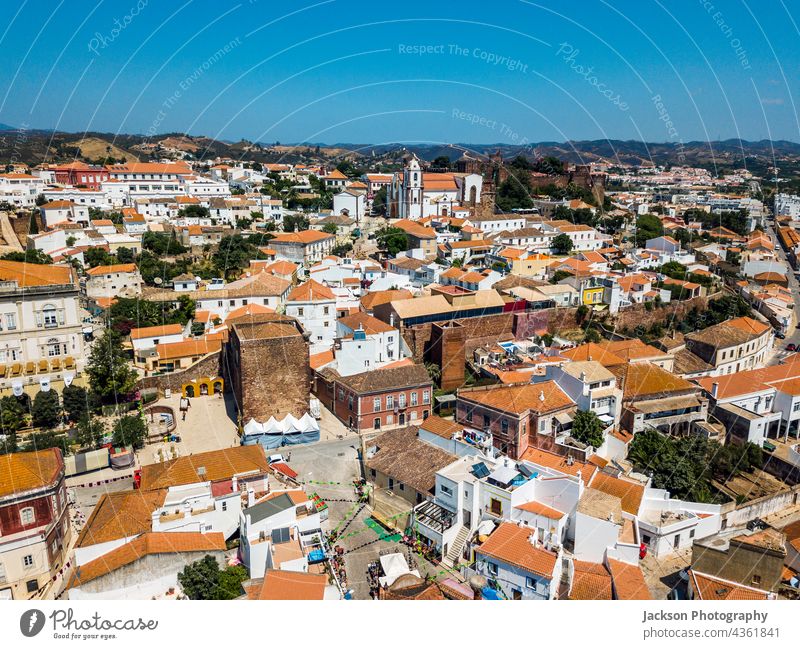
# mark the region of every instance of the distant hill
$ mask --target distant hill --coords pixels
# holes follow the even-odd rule
[[[17,130],[16,127],[11,126],[3,123],[0,123],[0,131],[13,131]]]
[[[440,156],[448,156],[452,162],[464,154],[485,155],[499,151],[507,160],[522,154],[528,158],[551,155],[573,163],[604,162],[610,164],[682,164],[707,168],[720,173],[735,168],[746,167],[758,175],[767,176],[775,161],[783,174],[800,169],[800,144],[783,140],[740,141],[733,139],[709,142],[694,141],[685,143],[653,143],[628,140],[587,140],[560,142],[544,141],[523,146],[504,144],[385,144],[377,145],[353,143],[256,143],[245,140],[229,142],[178,133],[168,133],[150,137],[139,134],[115,134],[96,132],[77,134],[39,130],[26,130],[24,138],[0,137],[0,163],[13,159],[29,164],[76,160],[96,161],[109,156],[116,159],[145,160],[185,156],[200,160],[210,160],[218,157],[259,161],[334,165],[346,160],[361,168],[396,168],[412,152],[424,160],[431,161]],[[0,124],[0,130],[15,131],[13,127]]]

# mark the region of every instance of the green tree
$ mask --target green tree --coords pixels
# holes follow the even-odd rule
[[[636,219],[636,244],[641,247],[645,245],[646,241],[664,235],[664,230],[663,225],[659,218],[652,214],[643,214]]]
[[[0,398],[0,433],[4,434],[8,434],[17,430],[23,425],[25,412],[23,407],[19,400],[13,395],[9,395],[4,397]]]
[[[221,570],[216,559],[209,554],[201,559],[185,567],[178,575],[178,580],[184,593],[192,600],[228,600],[238,598],[241,594],[241,583],[248,578],[247,570],[242,566],[231,566]]]
[[[571,276],[571,274],[564,270],[556,270],[550,280],[550,284],[557,284],[562,280],[567,278]]]
[[[159,256],[168,255],[178,255],[186,253],[189,250],[178,241],[174,232],[170,234],[147,231],[142,238],[142,245],[143,249],[150,251]]]
[[[135,262],[136,255],[133,250],[125,247],[121,247],[117,249],[116,254],[117,261],[121,264],[126,264]]]
[[[376,240],[379,246],[393,256],[397,255],[400,252],[408,249],[408,239],[406,234],[402,229],[394,227],[386,227],[376,231]]]
[[[442,169],[446,170],[450,168],[450,159],[447,155],[442,155],[437,157],[432,161],[431,166],[436,169]]]
[[[326,233],[336,235],[338,230],[338,226],[334,223],[328,223],[323,226],[322,231]]]
[[[52,389],[47,391],[39,391],[34,398],[31,410],[32,420],[33,426],[43,428],[51,428],[55,426],[59,423],[61,411],[59,396],[55,390]]]
[[[63,407],[69,419],[74,422],[81,420],[89,412],[89,396],[86,389],[73,383],[63,389],[62,393]]]
[[[120,334],[112,329],[107,329],[103,335],[95,342],[85,369],[89,377],[92,392],[99,398],[102,403],[114,403],[127,397],[133,390],[136,384],[137,374],[129,364],[124,351]]]
[[[94,418],[86,414],[78,423],[76,431],[76,443],[83,449],[93,449],[99,447],[105,435],[105,425],[100,419]]]
[[[112,443],[116,446],[132,446],[137,449],[143,447],[147,436],[147,425],[139,414],[134,414],[121,417],[116,421],[112,430]]]
[[[239,275],[242,269],[246,268],[249,264],[250,260],[259,257],[259,252],[256,247],[249,243],[239,233],[222,238],[217,249],[212,256],[212,263],[220,275],[227,277],[235,277]]]
[[[103,247],[89,247],[84,253],[84,257],[85,265],[90,268],[94,268],[94,267],[113,264],[115,260],[113,256],[108,253]]]
[[[441,368],[438,364],[431,362],[426,362],[425,367],[431,379],[434,383],[438,385],[441,378]]]
[[[571,434],[572,437],[580,442],[593,446],[596,449],[603,445],[603,432],[604,428],[603,424],[594,411],[577,411],[574,418]]]
[[[310,224],[309,218],[301,214],[286,214],[283,219],[283,228],[284,232],[290,232],[303,231],[308,229]]]
[[[372,211],[374,215],[385,216],[387,212],[387,187],[382,187],[374,194],[372,205]]]
[[[53,263],[52,259],[49,255],[38,249],[29,249],[23,252],[14,251],[4,254],[0,259],[4,260],[44,265]]]
[[[497,206],[504,211],[510,211],[516,208],[531,208],[533,205],[532,196],[533,192],[530,184],[528,171],[523,169],[509,169],[509,175],[499,186],[497,191],[496,200]]]
[[[573,241],[566,233],[561,233],[554,237],[551,243],[551,247],[559,254],[567,254],[573,249]]]

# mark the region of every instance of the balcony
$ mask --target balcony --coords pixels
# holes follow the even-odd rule
[[[417,506],[414,510],[414,520],[420,524],[439,534],[443,534],[454,526],[456,522],[457,515],[432,501],[427,501]]]

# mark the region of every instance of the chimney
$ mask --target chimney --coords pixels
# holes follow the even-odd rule
[[[542,402],[546,401],[545,400],[545,396],[543,390],[540,391],[539,400]]]
[[[238,480],[237,476],[234,475],[232,479],[232,493],[234,493],[238,491]]]
[[[717,398],[718,390],[719,385],[718,382],[713,382],[711,388],[711,394],[712,398],[716,399]]]
[[[253,488],[252,487],[248,487],[247,494],[248,503],[248,507],[252,507],[255,503],[255,493]]]

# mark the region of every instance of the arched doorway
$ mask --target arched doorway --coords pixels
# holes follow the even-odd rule
[[[195,389],[193,385],[186,385],[184,388],[184,392],[186,397],[193,398],[195,397]]]
[[[202,383],[201,383],[199,387],[199,391],[201,396],[205,396],[208,395],[209,391],[208,384],[204,382]]]

